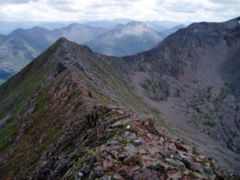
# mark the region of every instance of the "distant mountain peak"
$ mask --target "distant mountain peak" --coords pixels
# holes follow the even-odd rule
[[[127,24],[122,26],[121,29],[121,33],[119,33],[119,36],[126,35],[126,34],[133,35],[141,36],[142,35],[145,33],[158,33],[156,29],[150,25],[143,22],[136,21],[132,21],[128,23]]]
[[[132,21],[130,22],[125,25],[126,27],[129,26],[138,26],[136,27],[141,26],[148,28],[155,29],[155,28],[147,23],[139,21]]]
[[[153,47],[162,40],[165,36],[166,35],[158,31],[153,27],[147,23],[135,21],[132,21],[124,25],[120,25],[110,30],[105,32],[95,39],[86,43],[88,45],[95,51],[108,55],[122,56],[136,53],[147,50]]]
[[[10,33],[9,35],[16,35],[21,34],[25,32],[24,29],[20,28],[19,28],[15,30]]]
[[[70,42],[67,38],[63,37],[60,37],[57,41],[57,43],[61,43],[59,44],[66,43],[70,43]]]
[[[131,21],[126,24],[127,25],[137,25],[146,24],[146,23],[139,21]]]
[[[75,28],[84,27],[84,25],[77,23],[73,23],[69,25],[65,28]]]

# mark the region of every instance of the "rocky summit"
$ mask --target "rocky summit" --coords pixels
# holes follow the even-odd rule
[[[0,179],[101,179],[105,180],[116,179],[239,179],[240,173],[239,139],[240,135],[239,123],[239,72],[240,26],[238,17],[229,21],[221,23],[195,23],[169,36],[154,48],[148,51],[131,56],[123,57],[110,57],[94,52],[86,46],[79,45],[64,38],[60,39],[18,73],[12,77],[0,87]]]

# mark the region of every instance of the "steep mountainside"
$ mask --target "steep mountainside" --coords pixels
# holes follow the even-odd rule
[[[9,34],[10,35],[2,36],[0,39],[0,71],[4,74],[0,76],[0,79],[4,79],[9,77],[10,76],[14,73],[18,71],[34,58],[47,47],[52,43],[48,40],[48,36],[51,35],[49,31],[45,29],[36,27],[37,28],[30,29],[28,30],[18,29]]]
[[[132,56],[123,58],[128,64],[123,68],[127,70],[138,93],[148,104],[151,104],[161,112],[163,117],[167,120],[169,125],[179,130],[199,145],[200,148],[210,154],[213,158],[217,157],[221,157],[223,162],[229,162],[232,166],[239,167],[240,137],[239,90],[239,73],[238,69],[239,65],[240,29],[239,18],[222,23],[196,23],[178,31],[165,39],[165,40],[152,50]]]
[[[162,40],[165,36],[163,33],[161,33],[149,25],[142,22],[137,22],[133,21],[131,22],[130,22],[125,25],[120,25],[106,32],[89,42],[85,43],[87,45],[93,49],[95,51],[108,55],[122,56],[127,55],[138,53],[152,48],[153,47]]]
[[[237,67],[239,67],[240,31],[240,17],[223,23],[195,23],[169,36],[154,48],[148,51],[138,54],[121,58],[107,56],[92,52],[88,47],[79,45],[62,38],[44,52],[20,72],[11,78],[0,87],[0,176],[4,179],[19,179],[23,178],[34,179],[71,179],[75,178],[80,179],[172,179],[219,179],[223,176],[237,180],[240,176],[239,168],[240,164],[239,145],[240,132],[239,125],[239,75]]]

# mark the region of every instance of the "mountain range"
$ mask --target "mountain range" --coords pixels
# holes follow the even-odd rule
[[[8,34],[18,28],[26,29],[30,29],[37,26],[45,28],[49,30],[58,29],[65,27],[72,24],[76,22],[71,21],[65,22],[44,22],[24,21],[0,21],[0,26],[2,27],[0,30],[0,34]],[[93,27],[101,28],[105,28],[109,29],[113,28],[118,25],[123,24],[121,25],[126,24],[134,20],[131,19],[121,18],[119,19],[107,20],[89,21],[85,21],[77,22],[78,23],[78,24],[82,24]],[[175,26],[177,26],[181,23],[166,21],[144,21],[145,23],[150,24],[160,31],[167,29],[169,29]],[[187,22],[182,24],[187,25]]]
[[[166,36],[165,33],[162,33],[158,31],[151,26],[147,24],[140,22],[132,22],[134,21],[130,22],[125,25],[120,25],[111,30],[106,32],[89,42],[85,43],[87,45],[93,50],[107,55],[111,55],[120,56],[129,55],[137,53],[148,50],[152,48]]]
[[[34,58],[44,51],[45,49],[60,37],[64,37],[81,44],[83,43],[88,45],[95,50],[99,52],[111,55],[116,55],[120,56],[133,54],[141,51],[150,49],[154,46],[168,34],[166,32],[162,33],[159,32],[147,24],[138,22],[132,22],[125,25],[119,25],[109,30],[109,28],[96,27],[82,24],[72,24],[62,28],[50,30],[40,27],[35,27],[26,30],[22,29],[17,29],[7,35],[0,35],[0,82],[4,81],[20,70]],[[137,32],[137,29],[141,27],[141,33]],[[170,27],[169,31],[172,31]]]
[[[0,87],[0,174],[3,179],[71,179],[168,179],[236,179],[240,178],[239,165],[240,140],[239,83],[240,17],[221,23],[194,23],[168,36],[156,46],[150,50],[133,55],[121,57],[107,56],[93,51],[87,47],[61,38],[34,60]]]

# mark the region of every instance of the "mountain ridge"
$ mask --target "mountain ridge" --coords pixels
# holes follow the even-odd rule
[[[5,143],[9,143],[4,146],[0,146],[1,151],[0,166],[2,177],[8,179],[25,177],[30,178],[57,178],[61,177],[68,178],[73,178],[77,176],[95,177],[103,177],[109,175],[119,178],[126,176],[136,178],[148,178],[154,174],[155,178],[166,177],[187,177],[194,173],[194,177],[200,177],[213,178],[218,176],[217,172],[221,174],[221,169],[214,170],[203,163],[209,163],[212,161],[205,157],[194,154],[190,146],[174,139],[170,139],[167,135],[158,132],[154,127],[152,119],[143,120],[131,109],[124,107],[122,103],[116,99],[113,102],[114,94],[109,94],[112,90],[108,89],[108,94],[105,94],[100,82],[104,75],[96,74],[88,68],[95,68],[94,63],[95,61],[101,70],[101,63],[94,60],[94,53],[87,48],[68,41],[64,38],[60,38],[57,42],[20,72],[11,78],[4,84],[0,88],[1,96],[0,100],[1,112],[1,118],[4,111],[8,109],[8,116],[3,116],[6,124],[2,126],[0,133],[9,128],[10,123],[17,122],[17,138],[14,141],[15,131],[8,135]],[[159,139],[166,144],[171,145],[172,149],[155,150]],[[21,85],[32,81],[38,83],[32,86],[28,91],[20,89]],[[150,163],[148,160],[140,159],[139,153],[145,154],[146,150],[150,152],[149,158],[155,163]],[[198,174],[196,170],[187,165],[189,162],[200,167],[202,175]],[[20,108],[16,104],[11,108],[11,103],[24,99],[26,99]],[[11,96],[8,96],[4,101],[3,97],[10,92],[13,97],[15,92],[19,95],[10,101]],[[157,152],[164,153],[164,159],[154,156]],[[169,170],[176,167],[177,171],[172,174]],[[178,160],[174,160],[170,155],[170,153],[175,155]],[[81,52],[81,55],[77,53],[75,58],[70,59],[76,52]],[[18,91],[11,91],[12,87],[18,87]],[[152,145],[153,141],[149,142],[149,137],[156,139]],[[132,166],[140,169],[135,172],[132,168]],[[10,149],[9,153],[5,153],[6,147],[9,151],[9,145],[10,143]],[[183,168],[187,171],[184,173],[178,168]],[[159,159],[164,165],[158,165]],[[116,143],[117,141],[121,145],[121,149]],[[209,174],[205,173],[205,167],[209,172]],[[109,77],[109,82],[115,77]],[[109,153],[116,154],[109,157]],[[161,173],[157,172],[161,169],[154,168],[162,168]],[[119,148],[115,153],[114,148]],[[85,57],[91,57],[92,61]],[[124,92],[123,86],[120,92]],[[119,106],[109,105],[113,103]],[[88,93],[91,92],[93,99]],[[22,160],[18,161],[19,156]],[[71,144],[73,149],[69,148]],[[178,153],[183,155],[179,157]],[[96,54],[98,58],[100,54]],[[115,89],[112,93],[116,93]]]
[[[98,49],[103,53],[106,51],[113,55],[119,55],[132,54],[139,51],[149,49],[160,41],[165,35],[155,30],[147,24],[139,23],[140,25],[136,26],[122,25],[114,27],[110,30],[106,28],[94,27],[88,25],[82,24],[74,23],[65,27],[56,29],[50,30],[40,27],[34,27],[30,29],[17,29],[7,35],[0,35],[0,69],[8,74],[6,79],[12,75],[12,71],[7,71],[5,70],[9,69],[13,70],[15,74],[23,67],[59,38],[59,37],[63,36],[78,43],[85,43],[89,41],[91,46],[94,49],[96,43],[96,49]],[[136,30],[140,28],[146,30],[140,34]],[[5,79],[5,75],[3,79],[0,76],[1,81]],[[120,38],[119,33],[121,32],[122,36]],[[3,68],[7,66],[10,68]],[[91,45],[91,39],[93,43]],[[129,32],[124,32],[127,30]]]
[[[227,83],[219,71],[227,62],[231,69],[232,61],[237,68],[239,58],[238,53],[240,38],[239,24],[235,19],[226,24],[204,23],[194,24],[171,35],[151,50],[131,56],[121,57],[110,57],[91,51],[88,47],[78,45],[62,38],[23,70],[0,87],[0,119],[6,121],[5,127],[0,130],[0,134],[3,139],[0,143],[1,152],[6,159],[2,161],[5,175],[15,172],[20,176],[35,168],[40,169],[39,175],[59,174],[65,172],[66,177],[75,176],[77,172],[67,174],[63,169],[72,167],[72,160],[68,155],[72,153],[75,148],[80,147],[78,142],[92,142],[93,132],[97,132],[104,128],[102,121],[107,122],[107,116],[97,116],[98,108],[93,108],[99,104],[104,107],[102,112],[99,108],[99,113],[114,109],[105,106],[111,105],[127,108],[127,114],[133,112],[139,115],[141,119],[148,119],[153,116],[155,120],[155,128],[161,132],[166,128],[173,136],[182,137],[187,142],[209,157],[207,161],[203,160],[194,165],[188,161],[170,154],[164,154],[162,164],[180,163],[175,167],[179,178],[192,176],[202,178],[198,173],[208,173],[205,177],[215,179],[214,174],[222,175],[228,178],[239,177],[239,152],[238,106],[239,102],[233,92],[234,85],[238,87],[236,81]],[[111,169],[113,165],[107,163],[114,161],[103,155],[104,160],[100,166],[106,167],[106,175],[120,173]],[[16,161],[17,156],[27,159],[25,164],[20,164],[26,168],[11,167]],[[83,175],[91,173],[82,167],[90,165],[85,162],[75,166]],[[57,151],[56,146],[63,150],[73,144],[73,149],[69,149],[67,154]],[[20,153],[24,148],[29,146],[37,151],[32,153],[31,149],[24,149],[26,155]],[[82,127],[87,136],[79,134],[78,127]],[[98,145],[94,145],[92,156],[99,158],[99,154],[93,152]],[[51,157],[57,158],[52,161],[56,166],[45,160]],[[13,153],[10,157],[5,152],[10,148]],[[238,74],[229,74],[238,80]],[[35,163],[42,156],[41,164]],[[164,173],[171,170],[164,166]],[[191,157],[191,151],[187,151],[187,157]],[[133,117],[126,123],[135,122]],[[111,114],[111,120],[115,119],[115,115]],[[64,168],[59,167],[61,163],[65,164]],[[78,125],[87,122],[86,126]],[[116,118],[121,117],[119,111]],[[63,161],[65,156],[69,161]],[[230,72],[223,72],[226,76]],[[208,161],[213,158],[214,163]],[[182,166],[185,172],[180,171]],[[39,131],[43,129],[44,135]],[[89,125],[93,127],[87,130]],[[164,161],[170,159],[169,163]],[[231,55],[236,58],[229,58]],[[74,156],[82,153],[78,152]],[[128,167],[128,163],[123,166]],[[29,143],[28,138],[32,139]],[[80,156],[77,161],[81,160]]]

